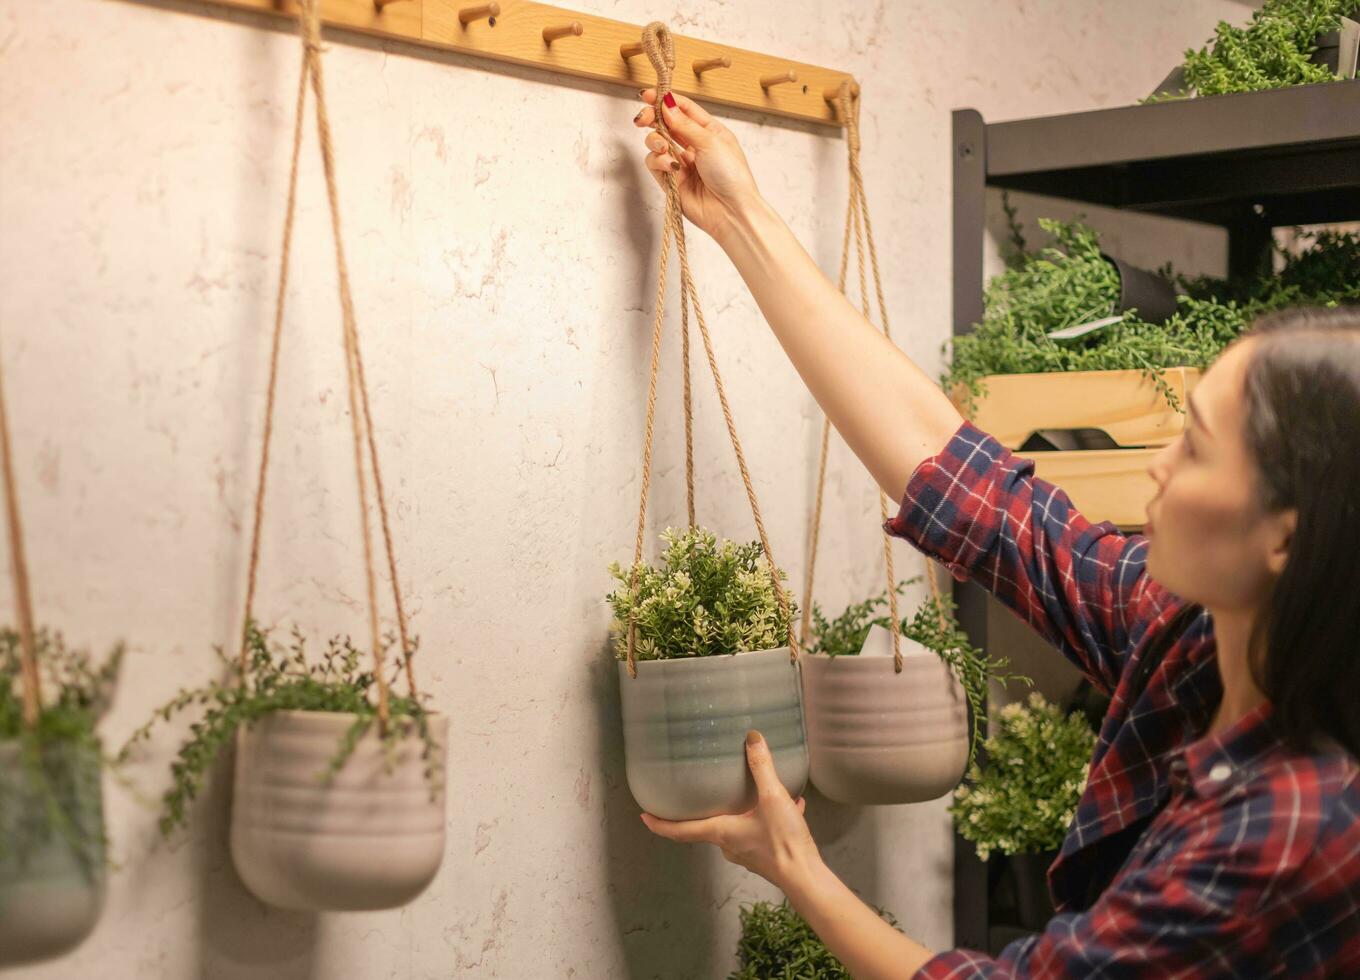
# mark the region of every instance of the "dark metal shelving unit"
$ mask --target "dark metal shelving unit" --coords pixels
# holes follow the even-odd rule
[[[1133,106],[988,124],[975,109],[953,112],[953,333],[966,334],[983,313],[983,256],[987,188],[1001,188],[1216,225],[1228,231],[1228,273],[1245,274],[1269,268],[1274,227],[1360,220],[1360,79],[1270,91]],[[988,867],[977,859],[971,845],[956,835],[954,916],[956,945],[994,951],[1009,934],[989,921]],[[988,597],[974,585],[955,585],[961,624],[976,644],[986,645]]]

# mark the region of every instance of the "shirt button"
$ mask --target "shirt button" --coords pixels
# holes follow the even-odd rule
[[[1228,778],[1232,773],[1232,768],[1227,762],[1218,762],[1210,770],[1208,774],[1209,779],[1216,782],[1220,782]]]

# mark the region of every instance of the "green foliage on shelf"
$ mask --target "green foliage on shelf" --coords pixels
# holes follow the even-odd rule
[[[1039,224],[1055,241],[1034,254],[1023,251],[1023,235],[1006,201],[1011,227],[1007,268],[986,286],[983,318],[972,333],[951,339],[951,361],[941,380],[947,391],[959,386],[968,403],[985,393],[982,379],[993,374],[1135,369],[1153,378],[1175,408],[1181,408],[1159,372],[1174,366],[1204,368],[1261,313],[1296,305],[1327,305],[1360,300],[1360,235],[1353,232],[1319,231],[1302,237],[1309,246],[1299,254],[1285,253],[1280,274],[1248,281],[1180,280],[1186,294],[1178,298],[1177,312],[1163,324],[1150,324],[1129,313],[1121,322],[1074,340],[1051,340],[1048,333],[1113,314],[1120,288],[1115,267],[1101,255],[1098,235],[1084,224],[1040,219]]]
[[[376,690],[374,673],[361,667],[369,658],[346,638],[331,638],[318,663],[308,661],[304,637],[295,626],[288,646],[270,642],[270,633],[251,622],[247,629],[249,685],[242,683],[239,662],[217,647],[216,652],[226,668],[227,680],[184,690],[154,712],[152,718],[131,736],[118,755],[119,762],[126,761],[137,744],[148,740],[156,726],[183,712],[200,712],[171,767],[173,783],[164,795],[160,827],[163,835],[187,824],[187,808],[200,791],[210,769],[240,728],[276,711],[296,710],[355,714],[356,719],[339,740],[336,753],[319,777],[327,780],[342,768],[366,732],[378,723],[378,713],[372,697]],[[389,692],[389,726],[380,739],[392,759],[401,740],[415,736],[423,742],[421,757],[426,778],[434,792],[442,771],[438,747],[434,743],[428,723],[428,710],[420,700]],[[395,643],[389,636],[383,649],[389,650]],[[401,669],[401,663],[394,665],[394,677]]]
[[[102,826],[88,818],[89,801],[98,790],[100,745],[95,729],[110,704],[124,653],[123,645],[117,645],[100,664],[86,652],[67,648],[61,633],[39,628],[33,640],[43,683],[44,701],[33,731],[23,724],[20,682],[20,640],[17,631],[0,628],[0,741],[17,741],[22,773],[7,773],[0,781],[0,859],[32,853],[58,833],[65,837],[86,868],[101,860],[105,844]],[[41,810],[35,810],[29,800],[38,800]]]
[[[1087,780],[1096,737],[1081,712],[1065,715],[1036,691],[1031,693],[1026,703],[1014,702],[997,711],[995,732],[985,740],[986,767],[971,766],[966,784],[956,789],[950,809],[960,834],[975,844],[979,858],[986,860],[993,849],[1005,854],[1036,853],[1057,848],[1064,839]]]
[[[789,625],[798,608],[790,597],[783,611],[760,542],[741,544],[719,539],[710,531],[697,527],[684,530],[668,528],[660,535],[665,546],[658,566],[638,562],[636,588],[629,589],[633,570],[612,562],[608,571],[620,586],[606,597],[615,615],[611,627],[618,659],[626,658],[629,615],[636,615],[635,654],[638,661],[732,654],[787,646]]]
[[[1218,23],[1212,45],[1187,51],[1183,67],[1186,83],[1197,95],[1206,96],[1253,91],[1334,81],[1336,77],[1326,66],[1315,64],[1310,60],[1317,49],[1317,35],[1338,30],[1342,16],[1354,17],[1360,10],[1360,0],[1267,0],[1244,27],[1236,27],[1223,20]]]
[[[963,688],[971,710],[969,761],[970,765],[981,733],[980,726],[984,718],[989,680],[1006,685],[1014,680],[1032,686],[1032,680],[1024,675],[1010,672],[1008,658],[990,656],[974,645],[958,623],[952,598],[942,594],[939,602],[930,596],[909,616],[903,617],[900,624],[903,636],[934,652],[948,665]],[[882,593],[848,607],[835,619],[827,619],[819,605],[814,602],[812,614],[813,638],[808,652],[833,656],[859,655],[872,626],[878,625],[886,629],[892,625],[886,588]],[[918,577],[898,583],[898,595],[922,579]]]
[[[851,980],[851,973],[826,947],[803,918],[785,901],[778,904],[761,901],[742,907],[740,914],[742,933],[738,946],[739,968],[728,976],[728,980]],[[879,909],[879,915],[892,926],[897,927],[896,920],[889,914]]]

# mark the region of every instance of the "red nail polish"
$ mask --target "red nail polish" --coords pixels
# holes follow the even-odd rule
[[[669,92],[667,92],[663,100],[666,106],[673,109],[677,108],[677,103],[673,95]]]

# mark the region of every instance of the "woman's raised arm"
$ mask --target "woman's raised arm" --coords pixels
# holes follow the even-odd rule
[[[762,198],[735,137],[699,105],[676,94],[674,107],[663,105],[664,121],[683,152],[677,161],[657,132],[647,135],[647,168],[661,181],[666,172],[675,173],[686,218],[713,237],[733,261],[790,360],[827,416],[885,493],[899,501],[910,476],[920,462],[942,450],[963,419],[936,383],[850,304],[813,261],[781,219]],[[649,105],[635,119],[636,126],[650,127],[654,121],[655,90],[645,90],[641,96]]]

